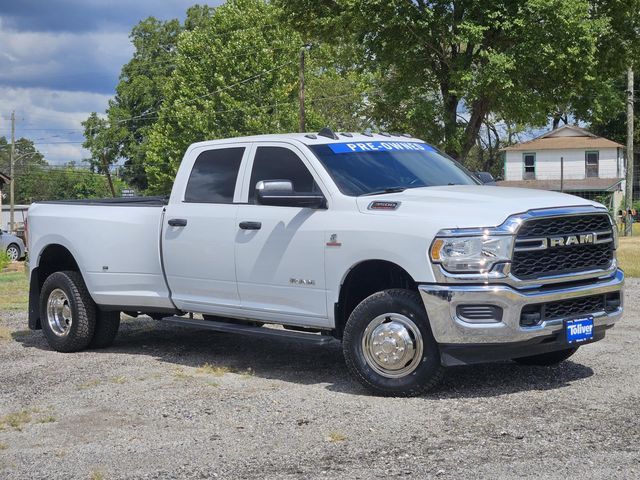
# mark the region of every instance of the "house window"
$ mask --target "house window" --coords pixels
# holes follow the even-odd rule
[[[599,164],[599,151],[585,151],[586,176],[587,178],[594,177],[598,178]]]
[[[523,153],[523,180],[535,180],[535,165],[536,163],[535,158],[535,153]]]

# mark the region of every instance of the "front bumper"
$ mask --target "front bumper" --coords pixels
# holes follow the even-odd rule
[[[499,347],[514,358],[510,347],[522,346],[521,356],[526,356],[537,349],[523,348],[543,343],[556,344],[555,349],[568,348],[559,337],[563,330],[564,317],[543,322],[539,325],[528,327],[520,326],[521,309],[527,305],[565,300],[620,291],[620,307],[611,312],[603,311],[593,312],[595,330],[594,341],[602,338],[606,329],[612,326],[622,314],[622,293],[624,282],[624,273],[618,269],[612,276],[571,285],[547,286],[534,289],[520,290],[504,285],[457,285],[423,284],[419,285],[419,290],[426,309],[432,331],[443,352],[443,364],[457,364],[453,360],[445,358],[444,352],[449,351],[479,350],[490,351],[492,346]],[[457,306],[466,304],[487,304],[499,306],[503,309],[502,321],[491,323],[468,323],[457,316]],[[463,361],[459,363],[477,363]]]

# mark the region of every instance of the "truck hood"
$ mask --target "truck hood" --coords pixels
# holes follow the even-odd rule
[[[571,195],[541,190],[478,185],[455,185],[447,186],[414,188],[398,193],[358,197],[357,201],[360,211],[367,214],[413,216],[424,218],[426,216],[436,216],[443,219],[443,227],[450,228],[490,227],[502,224],[509,216],[535,209],[539,209],[576,206],[602,206],[602,205]],[[368,206],[374,201],[395,201],[401,203],[397,210],[369,210]]]

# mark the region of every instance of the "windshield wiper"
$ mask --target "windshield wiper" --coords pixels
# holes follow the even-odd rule
[[[361,196],[371,196],[389,193],[398,193],[402,192],[407,189],[405,188],[407,187],[401,187],[397,186],[399,187],[389,187],[382,190],[376,191],[371,192],[360,195]]]

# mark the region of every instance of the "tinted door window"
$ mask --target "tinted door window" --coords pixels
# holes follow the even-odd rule
[[[238,174],[245,148],[241,147],[210,150],[201,153],[196,160],[188,181],[185,196],[185,202],[196,203],[232,203]]]
[[[295,192],[307,192],[318,191],[315,186],[313,177],[301,159],[292,151],[286,148],[265,146],[257,148],[250,181],[249,198],[249,203],[255,203],[255,189],[256,185],[259,181],[270,180],[291,180]]]

